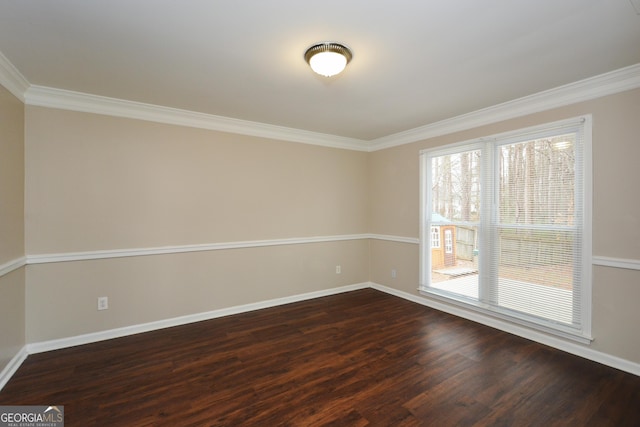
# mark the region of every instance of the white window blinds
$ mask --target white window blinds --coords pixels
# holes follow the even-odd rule
[[[437,226],[444,230],[444,244],[439,247],[431,246],[432,237],[428,234],[421,237],[421,289],[430,295],[441,298],[514,321],[556,332],[562,335],[590,339],[591,276],[590,272],[590,116],[553,124],[421,153],[422,231]]]

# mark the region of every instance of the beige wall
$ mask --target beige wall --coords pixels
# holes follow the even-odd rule
[[[28,106],[26,110],[26,179],[27,251],[29,255],[143,248],[366,233],[368,228],[367,153],[301,144],[142,121]],[[27,274],[27,341],[36,342],[83,334],[359,283],[368,281],[368,240],[333,242],[30,265]],[[96,311],[97,296],[109,296],[110,310]],[[343,272],[337,276],[335,266],[340,264]]]
[[[349,151],[106,116],[36,107],[26,107],[26,245],[29,255],[158,247],[240,241],[368,233],[418,237],[419,191],[419,150],[585,114],[593,114],[594,255],[640,260],[640,202],[634,187],[640,180],[638,136],[640,132],[640,89],[372,153]],[[40,342],[359,283],[369,280],[416,295],[418,283],[418,245],[376,240],[346,241],[29,265],[26,275],[26,342]],[[634,325],[640,321],[634,302],[640,300],[640,271],[595,266],[594,270],[593,349],[640,364],[640,347]],[[0,279],[0,288],[18,302],[25,275],[18,271]],[[97,312],[96,297],[110,296],[110,310]],[[19,235],[7,253],[9,258],[22,254]],[[1,194],[21,193],[15,185]],[[335,275],[335,265],[342,265],[342,275]]]
[[[27,342],[38,342],[163,320],[279,298],[283,298],[366,282],[368,273],[368,243],[365,239],[345,242],[333,242],[149,256],[31,265],[28,270],[27,311]],[[109,295],[109,310],[96,311],[97,297]],[[335,265],[341,265],[342,274],[335,274]]]
[[[24,257],[24,105],[8,91],[0,85],[0,265],[4,265]],[[24,267],[0,276],[0,372],[25,344],[25,286]]]
[[[25,288],[25,268],[20,268],[0,277],[0,371],[6,367],[13,357],[17,355],[26,343]]]
[[[28,106],[26,115],[27,197],[27,250],[29,254],[55,253],[238,241],[362,233],[367,231],[367,153],[321,147],[142,121]]]
[[[640,182],[640,169],[637,164],[640,157],[640,89],[631,91],[470,130],[434,138],[416,143],[374,152],[370,156],[371,232],[417,238],[419,230],[419,150],[434,147],[586,114],[593,114],[593,255],[640,260],[640,199],[637,187]],[[593,289],[593,349],[640,364],[640,343],[637,332],[640,316],[635,303],[640,300],[640,271],[595,266],[594,270]],[[372,246],[371,269],[371,281],[417,295],[419,265],[417,245],[378,241]],[[397,279],[391,279],[390,268],[398,268]]]
[[[0,265],[24,256],[24,121],[24,105],[8,91],[0,85],[0,219]]]

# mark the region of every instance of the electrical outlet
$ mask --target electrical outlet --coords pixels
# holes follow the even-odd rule
[[[341,274],[341,267],[342,266],[338,265],[336,267],[336,274]]]
[[[108,305],[108,297],[98,297],[97,304],[97,309],[100,310],[106,310],[109,308]]]
[[[391,277],[395,279],[397,277],[397,273],[396,269],[392,269],[391,272]]]

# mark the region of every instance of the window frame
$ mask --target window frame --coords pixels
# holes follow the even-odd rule
[[[424,296],[455,305],[493,317],[580,342],[591,343],[592,310],[592,119],[590,114],[569,119],[516,130],[420,151],[420,281],[419,292]],[[452,295],[429,286],[431,270],[431,233],[424,234],[432,228],[430,218],[432,209],[430,185],[431,179],[428,175],[432,171],[428,164],[430,158],[474,150],[482,150],[482,156],[489,155],[489,159],[483,159],[482,168],[488,167],[490,171],[481,171],[482,199],[481,204],[492,202],[495,194],[485,197],[485,192],[495,193],[491,175],[496,173],[496,166],[494,160],[498,147],[512,143],[554,135],[570,127],[579,129],[582,145],[579,155],[581,170],[576,169],[576,174],[582,174],[582,187],[580,196],[582,200],[582,223],[579,229],[582,237],[580,250],[582,263],[577,266],[581,271],[581,312],[579,329],[562,325],[553,325],[548,321],[541,321],[521,315],[514,315],[507,310],[501,310],[475,299]],[[488,239],[487,233],[491,233],[488,223],[495,223],[496,206],[490,206],[488,218],[481,217],[481,223],[469,223],[468,225],[478,227],[480,239]],[[480,275],[488,271],[492,259],[480,256]]]

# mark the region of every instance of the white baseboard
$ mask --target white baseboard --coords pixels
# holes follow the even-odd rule
[[[582,345],[555,337],[512,323],[458,307],[445,304],[435,300],[402,291],[372,282],[369,287],[431,308],[432,308],[519,336],[584,358],[636,375],[640,377],[640,364],[592,349]]]
[[[5,367],[0,373],[0,390],[4,389],[3,388],[19,368],[27,357],[28,355],[27,347],[23,346],[13,358],[9,362]]]
[[[237,314],[258,310],[301,301],[357,290],[369,287],[369,283],[361,283],[291,296],[274,299],[200,313],[119,328],[76,336],[28,344],[27,348],[28,354],[33,354],[96,342],[116,338],[182,325]]]
[[[604,353],[536,331],[498,319],[452,306],[417,295],[412,294],[372,282],[361,283],[274,299],[179,317],[70,337],[28,344],[19,351],[0,374],[0,391],[21,365],[28,355],[117,338],[231,315],[327,296],[368,288],[372,288],[425,306],[486,325],[600,363],[636,375],[640,376],[640,364]]]

